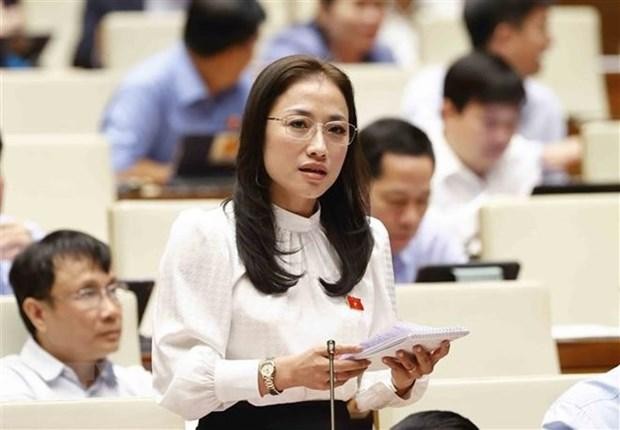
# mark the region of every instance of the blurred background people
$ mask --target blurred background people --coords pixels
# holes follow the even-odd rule
[[[102,130],[111,144],[113,166],[121,179],[136,178],[149,182],[166,183],[172,174],[172,163],[178,143],[183,136],[191,134],[215,135],[222,132],[237,131],[251,83],[251,77],[245,70],[252,57],[259,26],[266,16],[257,0],[193,0],[189,7],[184,31],[183,42],[147,60],[129,73],[109,103],[102,121]]]
[[[502,195],[523,196],[530,194],[534,186],[541,182],[542,170],[541,149],[515,134],[520,119],[520,108],[525,98],[525,91],[521,79],[508,64],[498,57],[480,52],[474,52],[458,60],[448,69],[444,82],[443,132],[430,134],[436,159],[436,168],[432,183],[433,187],[431,206],[444,214],[450,228],[470,255],[479,253],[477,247],[471,248],[472,243],[477,243],[478,222],[477,215],[479,207],[492,196]]]
[[[283,30],[268,41],[262,51],[261,62],[266,63],[285,56],[296,54],[304,54],[314,56],[323,60],[346,63],[377,62],[386,62],[390,63],[395,61],[394,55],[388,47],[378,43],[377,38],[386,10],[387,0],[319,0],[318,13],[314,19],[309,22],[295,25]]]
[[[547,27],[548,9],[553,0],[466,0],[463,15],[473,50],[489,52],[503,58],[524,80],[524,85],[527,96],[521,109],[521,114],[518,125],[518,133],[528,139],[543,143],[558,141],[566,137],[565,117],[559,100],[552,90],[530,77],[540,71],[542,56],[551,43]],[[412,79],[407,88],[403,100],[403,108],[406,118],[429,133],[441,128],[442,83],[446,72],[445,67],[433,67],[421,72]]]
[[[360,141],[370,168],[371,177],[370,198],[372,215],[380,220],[388,231],[392,253],[394,275],[396,283],[410,283],[415,281],[417,272],[420,267],[430,265],[467,262],[467,258],[459,242],[442,223],[439,213],[427,211],[432,192],[431,187],[431,180],[434,170],[435,160],[431,142],[423,131],[401,119],[382,119],[371,123],[360,132]]]

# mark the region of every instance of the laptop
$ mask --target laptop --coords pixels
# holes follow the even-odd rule
[[[188,135],[183,137],[180,142],[178,151],[175,158],[172,177],[169,186],[209,186],[226,188],[234,186],[235,176],[235,162],[239,144],[239,133],[226,132],[215,135]]]
[[[487,281],[516,280],[520,270],[520,264],[515,261],[479,261],[470,263],[458,264],[432,265],[421,267],[418,271],[415,283],[439,282],[464,282]]]

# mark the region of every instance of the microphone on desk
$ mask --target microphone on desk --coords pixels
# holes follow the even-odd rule
[[[335,397],[334,388],[335,384],[334,367],[335,344],[335,340],[327,340],[327,351],[329,362],[329,369],[330,403],[330,414],[331,430],[335,430]]]

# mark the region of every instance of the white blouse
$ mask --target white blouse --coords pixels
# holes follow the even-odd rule
[[[236,247],[233,207],[231,203],[228,207],[211,210],[194,209],[183,212],[175,222],[161,263],[154,322],[153,351],[154,386],[163,405],[188,419],[198,419],[213,411],[225,410],[237,401],[247,401],[255,405],[264,405],[329,399],[329,392],[299,387],[290,388],[277,396],[259,395],[258,364],[262,359],[300,353],[310,348],[323,345],[330,339],[342,344],[357,344],[393,323],[396,319],[394,287],[388,234],[380,221],[371,218],[371,227],[375,242],[366,274],[349,294],[362,300],[363,311],[350,308],[345,297],[331,297],[325,294],[319,281],[319,276],[330,283],[339,279],[338,257],[323,231],[320,221],[320,210],[308,219],[274,206],[277,243],[282,250],[300,250],[282,257],[282,264],[292,274],[304,273],[295,286],[282,294],[265,294],[256,289],[247,277]],[[397,396],[391,383],[390,370],[366,372],[361,378],[350,380],[335,391],[338,400],[355,398],[361,410],[409,404],[421,397],[427,386],[426,378],[418,379],[406,400]]]

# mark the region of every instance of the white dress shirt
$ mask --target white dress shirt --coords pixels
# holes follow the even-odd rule
[[[425,215],[415,235],[401,252],[392,258],[396,283],[410,283],[415,282],[418,270],[422,267],[432,265],[465,263],[468,259],[460,241],[442,224],[439,212],[429,209]]]
[[[543,419],[543,430],[570,430],[603,429],[616,430],[620,428],[620,365],[608,372],[579,383],[569,389],[556,400],[546,413]]]
[[[154,396],[151,374],[140,366],[124,367],[116,365],[104,360],[98,364],[99,374],[93,384],[87,388],[82,385],[74,371],[43,349],[30,337],[25,343],[19,355],[10,355],[0,359],[0,401],[53,400],[73,400],[96,397],[127,397],[131,396],[150,397]]]
[[[379,221],[370,220],[375,243],[366,273],[349,294],[362,300],[363,311],[350,308],[345,297],[331,297],[324,293],[318,277],[332,283],[339,279],[338,258],[324,233],[320,223],[320,210],[308,219],[274,206],[277,244],[283,250],[299,251],[281,257],[281,263],[291,273],[304,273],[296,285],[283,294],[264,294],[254,287],[248,278],[236,247],[233,204],[210,211],[197,209],[186,211],[175,222],[161,263],[154,322],[153,353],[154,384],[163,405],[189,419],[200,418],[213,411],[225,410],[237,401],[247,401],[257,406],[313,400],[327,400],[330,392],[297,387],[285,390],[280,396],[259,395],[258,366],[261,359],[301,353],[313,347],[325,345],[328,339],[334,339],[337,344],[357,344],[396,322],[395,299],[389,242],[386,230]],[[426,378],[417,381],[406,400],[396,395],[390,381],[390,371],[366,372],[359,380],[351,380],[335,390],[336,399],[343,400],[356,399],[361,410],[403,405],[416,400],[425,392]]]
[[[507,149],[496,164],[483,179],[463,164],[446,141],[443,133],[430,134],[436,160],[436,166],[432,181],[431,207],[441,212],[448,227],[458,238],[464,248],[474,255],[479,252],[477,239],[479,227],[478,220],[478,212],[481,206],[491,198],[501,196],[528,196],[536,185],[541,181],[542,173],[541,150],[518,136],[513,137]]]
[[[556,142],[565,138],[567,133],[565,117],[560,101],[550,88],[530,78],[525,78],[524,83],[526,99],[521,111],[521,116],[518,131],[520,135],[529,140],[545,143]],[[416,74],[408,84],[405,90],[402,103],[403,116],[415,125],[424,130],[427,134],[440,132],[443,128],[443,122],[441,116],[441,109],[443,101],[443,87],[447,69],[442,66],[433,66],[425,69]]]

